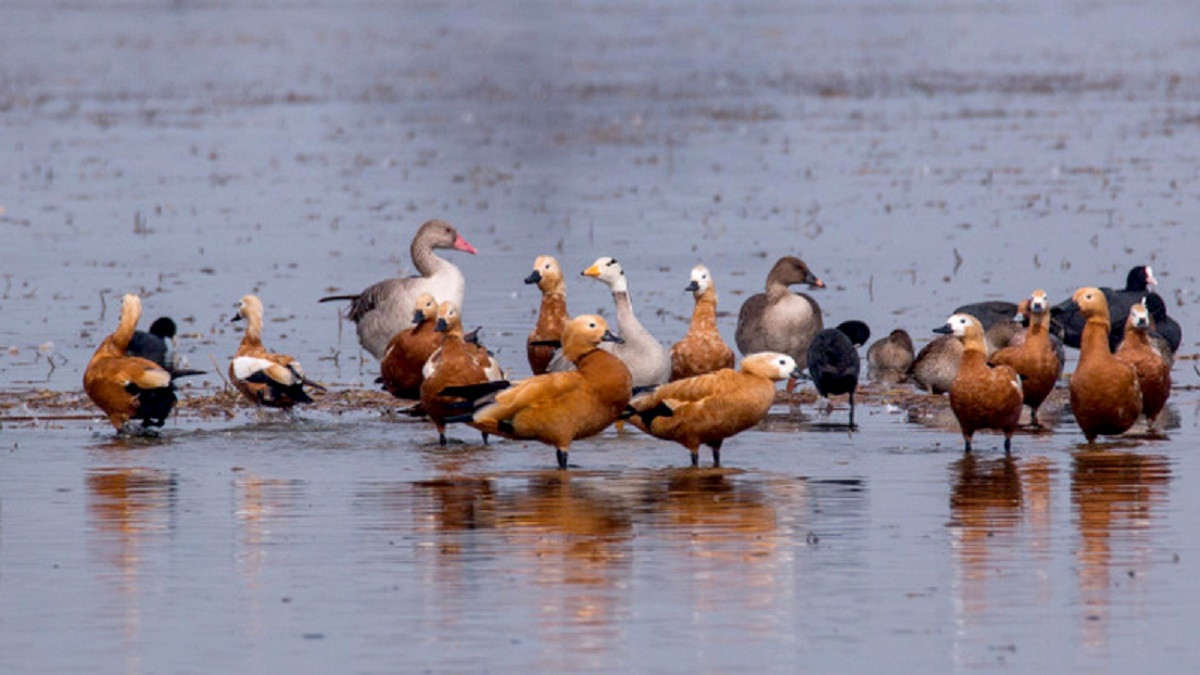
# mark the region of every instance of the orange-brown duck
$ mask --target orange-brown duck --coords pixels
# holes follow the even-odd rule
[[[961,361],[949,390],[951,407],[961,427],[965,451],[970,451],[973,434],[980,429],[998,429],[1005,435],[1004,446],[1006,452],[1011,451],[1011,438],[1017,427],[1023,403],[1021,382],[1015,370],[1007,365],[991,366],[987,363],[984,331],[978,319],[968,314],[955,314],[950,317],[945,325],[934,331],[954,335],[963,345]]]
[[[1079,362],[1069,384],[1070,402],[1074,416],[1089,443],[1093,442],[1098,435],[1118,435],[1129,429],[1136,421],[1143,408],[1143,403],[1134,366],[1113,356],[1109,348],[1109,321],[1108,305],[1105,295],[1098,287],[1083,287],[1074,292],[1072,299],[1086,320],[1081,332]]]
[[[708,269],[702,264],[692,268],[689,285],[684,289],[693,293],[695,304],[688,331],[684,338],[673,345],[670,352],[672,365],[671,376],[672,381],[716,371],[725,368],[732,368],[735,360],[733,352],[720,336],[716,323],[717,297],[714,281]]]

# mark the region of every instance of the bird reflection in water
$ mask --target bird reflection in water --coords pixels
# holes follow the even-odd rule
[[[1168,459],[1164,456],[1114,450],[1086,450],[1075,453],[1071,473],[1071,496],[1074,515],[1080,538],[1078,549],[1080,597],[1082,604],[1081,630],[1084,645],[1099,650],[1107,648],[1110,596],[1114,588],[1138,589],[1138,579],[1145,577],[1151,565],[1154,547],[1155,507],[1166,502],[1168,486],[1172,476]]]
[[[959,626],[955,656],[963,666],[984,665],[994,654],[996,636],[987,617],[1003,615],[1004,607],[1031,593],[1033,604],[1047,601],[1052,590],[1048,584],[1051,553],[1051,487],[1055,470],[1050,459],[1040,456],[1024,457],[1008,454],[985,460],[974,453],[966,453],[949,465],[951,483],[949,532],[955,563],[955,619]],[[976,653],[972,649],[981,647],[983,651]]]
[[[158,540],[171,532],[177,504],[177,480],[174,473],[146,467],[95,468],[87,474],[88,507],[93,529],[89,541],[90,547],[100,559],[114,567],[122,629],[128,649],[124,650],[128,658],[137,658],[138,650],[133,647],[140,640],[141,624],[141,608],[140,595],[142,579],[154,574],[143,569],[143,564],[148,564],[145,552],[152,548]],[[127,664],[133,669],[139,664]]]

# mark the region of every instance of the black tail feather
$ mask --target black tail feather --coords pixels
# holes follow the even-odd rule
[[[527,344],[530,346],[544,346],[556,348],[562,348],[561,340],[555,340],[552,339],[548,340],[539,340],[531,341]]]
[[[206,371],[193,369],[171,369],[169,372],[173,380],[179,378],[193,376],[207,373]]]
[[[320,303],[345,300],[354,301],[358,299],[361,294],[347,294],[345,295],[334,295],[322,297],[317,301]]]
[[[629,419],[635,415],[639,417],[645,427],[649,428],[653,420],[659,417],[669,417],[673,416],[673,410],[664,402],[661,401],[654,406],[646,410],[639,411],[628,405],[621,417],[623,419]]]
[[[512,384],[506,380],[497,380],[477,384],[453,386],[442,389],[438,394],[442,396],[453,396],[465,398],[469,400],[475,400],[494,392],[508,388]]]

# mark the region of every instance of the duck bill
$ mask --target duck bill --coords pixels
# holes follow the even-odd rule
[[[825,288],[825,283],[810,272],[808,272],[804,279],[804,283],[816,288]]]
[[[689,283],[689,285],[683,289],[687,292],[695,292],[699,291],[699,284],[694,280]]]
[[[953,330],[949,324],[946,324],[933,329],[933,333],[944,334],[952,334]]]
[[[539,271],[535,270],[523,280],[525,284],[536,284],[541,281],[542,277]]]
[[[625,341],[621,338],[609,330],[606,330],[600,339],[603,341],[611,342],[619,344],[623,344]]]
[[[477,250],[460,235],[457,235],[452,248],[471,254],[477,254]]]
[[[439,318],[436,323],[435,328],[435,332],[447,332],[448,328],[448,324],[445,319]]]
[[[792,371],[788,376],[789,379],[793,381],[800,381],[806,379],[804,375],[798,367]]]
[[[240,321],[244,318],[239,312],[238,314],[236,314],[231,318],[230,323],[236,323]]]
[[[418,310],[414,312],[413,323],[418,324],[424,323],[425,319],[423,311]]]
[[[596,265],[592,265],[581,272],[582,276],[596,277],[600,277],[600,270]]]

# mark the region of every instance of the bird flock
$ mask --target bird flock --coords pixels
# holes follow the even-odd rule
[[[717,285],[708,267],[694,266],[686,288],[696,303],[686,335],[668,349],[637,320],[624,268],[612,257],[601,257],[580,273],[607,285],[613,296],[616,333],[601,315],[569,316],[563,270],[553,256],[538,256],[524,281],[542,292],[537,319],[525,342],[532,377],[510,381],[475,333],[464,333],[460,310],[467,285],[460,269],[435,251],[477,252],[450,223],[435,219],[419,227],[409,248],[418,275],[381,281],[356,294],[323,297],[319,302],[350,301],[347,317],[355,323],[360,345],[380,361],[380,385],[397,398],[420,400],[408,412],[432,420],[444,445],[447,424],[466,423],[488,436],[539,441],[555,448],[558,467],[567,469],[571,442],[625,422],[653,436],[683,445],[697,467],[701,445],[710,449],[714,467],[720,465],[723,441],[762,422],[776,399],[776,384],[809,379],[822,397],[849,394],[849,427],[854,429],[854,397],[861,371],[858,349],[870,339],[870,327],[858,320],[825,330],[820,306],[809,294],[793,292],[792,286],[825,287],[797,256],[780,257],[767,274],[764,291],[747,298],[739,312],[734,340],[743,357],[735,370],[735,355],[717,331]],[[899,328],[867,347],[867,367],[882,382],[910,381],[933,394],[947,393],[968,452],[976,430],[1000,430],[1008,452],[1024,406],[1030,406],[1032,427],[1041,427],[1037,412],[1063,376],[1064,344],[1081,352],[1068,386],[1071,410],[1087,441],[1126,432],[1143,415],[1151,430],[1170,395],[1170,368],[1182,337],[1180,327],[1167,313],[1149,266],[1131,269],[1123,290],[1085,286],[1054,307],[1043,289],[1016,303],[992,301],[960,306],[935,333],[942,333],[916,354],[909,333]],[[120,433],[162,427],[176,401],[175,380],[202,372],[178,367],[170,348],[176,325],[169,319],[157,319],[147,333],[135,330],[143,309],[139,297],[124,295],[117,329],[97,347],[83,375],[84,390]],[[307,377],[295,358],[267,350],[262,341],[263,305],[258,296],[244,296],[232,320],[246,322],[243,337],[228,367],[229,379],[244,398],[258,406],[285,409],[314,400],[309,393],[325,387]]]

